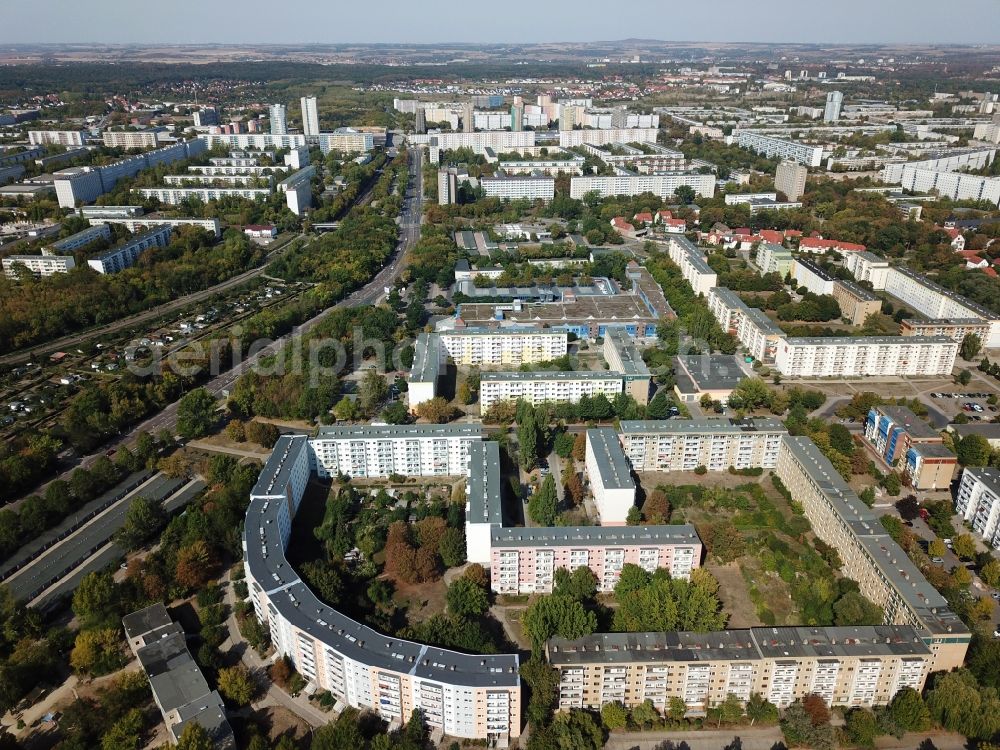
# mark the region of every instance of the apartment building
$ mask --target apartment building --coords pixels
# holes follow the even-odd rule
[[[69,147],[79,147],[84,145],[87,135],[85,131],[47,130],[31,130],[28,134],[30,145],[34,146],[47,145],[57,145]]]
[[[288,133],[287,124],[287,107],[283,104],[272,104],[269,108],[270,134],[274,136],[283,136]]]
[[[169,205],[177,205],[191,198],[198,199],[204,203],[229,197],[242,198],[255,201],[264,200],[273,193],[273,188],[254,188],[237,186],[231,187],[164,187],[139,188],[138,192],[145,198],[152,198]]]
[[[756,263],[762,274],[776,273],[783,278],[792,270],[794,260],[789,250],[780,245],[768,242],[761,242],[757,250]]]
[[[496,402],[524,400],[534,405],[549,402],[562,402],[577,403],[585,396],[590,398],[602,393],[610,400],[624,391],[622,373],[602,371],[533,371],[529,372],[481,372],[479,397],[481,413],[486,413]]]
[[[837,302],[840,308],[842,316],[847,319],[855,326],[863,326],[868,316],[881,312],[882,304],[880,299],[866,289],[852,282],[838,279],[834,282],[831,294]]]
[[[173,621],[162,602],[128,615],[122,620],[130,647],[147,677],[154,700],[160,711],[172,742],[176,743],[188,724],[197,723],[206,731],[215,748],[222,750],[236,750],[235,738],[227,719],[223,701],[218,692],[211,689],[188,649],[184,630]]]
[[[748,130],[741,130],[736,137],[737,145],[760,154],[769,158],[777,157],[786,160],[795,161],[807,167],[818,167],[822,164],[823,147],[811,145]]]
[[[901,626],[853,627],[764,627],[708,633],[678,632],[654,633],[598,633],[573,641],[553,637],[546,645],[546,658],[559,672],[559,709],[600,709],[602,705],[619,700],[630,708],[649,700],[663,713],[673,697],[684,701],[689,716],[703,716],[709,708],[722,703],[730,693],[745,702],[755,692],[782,709],[809,694],[818,694],[830,705],[850,707],[885,705],[904,686],[921,690],[929,671],[931,653],[912,627]]]
[[[810,292],[817,295],[832,295],[835,278],[818,265],[802,258],[795,259],[791,273],[797,287],[804,287]]]
[[[482,424],[457,423],[449,425],[412,424],[408,425],[371,425],[321,426],[317,436],[309,440],[309,452],[313,470],[322,478],[335,477],[339,474],[361,478],[387,477],[391,475],[412,476],[456,476],[465,474],[468,466],[470,444],[483,438]]]
[[[221,238],[221,221],[217,218],[204,219],[194,218],[168,218],[151,215],[146,215],[128,218],[97,217],[89,219],[89,223],[95,227],[114,224],[123,226],[133,233],[146,229],[165,226],[173,228],[184,226],[195,226],[207,232],[211,232],[216,238]]]
[[[959,343],[946,337],[878,336],[874,337],[786,337],[779,342],[775,358],[775,366],[785,377],[830,377],[845,378],[875,376],[951,375],[958,351]]]
[[[677,317],[666,299],[662,288],[649,271],[634,261],[629,261],[626,267],[626,277],[631,283],[631,294],[637,297],[643,304],[650,315],[657,319],[669,319]],[[652,334],[644,330],[640,333],[638,329],[635,335],[655,335],[655,330]]]
[[[517,161],[502,161],[498,165],[506,175],[543,175],[554,178],[561,174],[582,175],[585,158],[573,153],[569,158],[550,158],[538,157]]]
[[[600,516],[602,526],[625,526],[628,513],[635,503],[636,486],[631,474],[631,469],[615,431],[610,428],[593,428],[586,431],[586,444],[585,463],[596,507]]]
[[[942,287],[923,276],[903,267],[897,266],[889,269],[885,283],[885,290],[931,320],[979,318],[987,322],[990,328],[989,336],[983,340],[983,345],[991,348],[1000,346],[1000,316],[975,302]]]
[[[553,199],[555,190],[555,179],[551,176],[519,175],[499,175],[495,177],[481,177],[480,184],[486,197],[494,197],[503,200],[515,200],[522,199],[531,201],[538,200],[548,202]]]
[[[47,255],[12,255],[4,257],[1,262],[3,270],[7,278],[14,280],[18,279],[18,268],[22,267],[39,277],[46,277],[58,273],[66,273],[75,267],[75,259],[71,256]]]
[[[110,241],[112,237],[110,227],[106,226],[95,227],[95,225],[57,241],[51,244],[48,249],[50,252],[67,253],[71,253],[78,249],[89,245],[100,240]]]
[[[774,362],[778,346],[784,335],[783,331],[761,310],[749,307],[732,291],[724,287],[714,287],[709,291],[708,300],[709,308],[724,330],[736,336],[748,354],[761,361],[768,363]]]
[[[318,146],[321,152],[340,151],[346,153],[365,153],[374,149],[374,134],[347,128],[339,128],[332,132],[313,135],[282,133],[199,134],[199,139],[206,143],[208,148],[221,145],[231,149],[253,150],[297,149],[306,146]]]
[[[175,186],[186,186],[197,187],[202,185],[211,186],[246,186],[257,187],[274,185],[272,175],[242,174],[207,174],[187,173],[189,174],[165,175],[162,179],[164,184]]]
[[[286,194],[286,205],[293,214],[300,216],[312,207],[312,183],[316,173],[316,166],[308,165],[294,172],[283,179],[276,186],[276,192]]]
[[[423,332],[417,336],[414,346],[414,357],[408,380],[408,389],[407,393],[410,410],[414,412],[419,405],[436,397],[437,393],[437,381],[441,374],[442,354],[442,348],[440,339],[436,334]]]
[[[417,709],[430,729],[456,737],[484,740],[502,745],[520,734],[520,691],[518,655],[468,655],[387,636],[357,622],[319,601],[284,558],[293,518],[299,506],[310,472],[310,441],[304,436],[281,436],[252,491],[243,533],[244,569],[256,617],[268,630],[277,653],[288,657],[305,679],[332,693],[334,699],[346,705],[375,712],[392,727],[401,727]]]
[[[301,97],[300,101],[303,129],[303,133],[307,136],[318,136],[320,132],[319,116],[317,103],[317,99],[314,95],[310,97]]]
[[[902,165],[899,183],[904,189],[919,193],[933,192],[940,196],[958,200],[985,201],[1000,206],[1000,178],[979,176],[956,172],[947,172],[924,168],[909,163]],[[894,164],[883,168],[883,174],[898,166]]]
[[[461,148],[470,148],[478,152],[488,148],[498,152],[516,151],[522,148],[535,146],[535,131],[514,132],[503,130],[483,131],[470,133],[458,132],[442,132],[408,136],[408,140],[416,145],[425,145],[442,150],[453,150]]]
[[[150,130],[148,131],[107,131],[102,134],[103,143],[106,147],[131,149],[136,148],[156,148],[160,143],[160,137],[164,131]]]
[[[169,245],[172,230],[172,226],[161,226],[131,237],[120,244],[94,257],[87,260],[88,266],[101,274],[109,274],[119,272],[134,265],[141,254],[153,247],[164,247]]]
[[[718,276],[708,263],[704,253],[685,237],[672,237],[669,241],[668,250],[670,258],[680,269],[684,278],[698,295],[707,296],[712,288],[718,287]]]
[[[447,355],[459,366],[518,367],[522,364],[550,361],[566,354],[568,350],[568,334],[564,331],[524,326],[500,328],[483,326],[479,327],[460,327],[439,333],[441,344]]]
[[[784,160],[776,167],[775,186],[776,191],[785,194],[787,200],[793,202],[798,201],[805,192],[806,182],[808,171],[806,167],[796,162]]]
[[[915,415],[910,409],[901,406],[879,405],[870,410],[865,423],[865,439],[889,466],[898,466],[902,469],[908,485],[919,490],[948,488],[958,467],[956,455],[944,446],[941,434]]]
[[[187,167],[187,172],[191,174],[206,175],[259,175],[266,176],[281,170],[279,167],[267,166],[258,166],[257,159],[233,159],[234,164],[193,165]],[[243,162],[253,162],[248,164]]]
[[[746,419],[741,421],[721,418],[703,418],[699,419],[685,419],[621,421],[619,426],[622,448],[633,469],[638,472],[692,471],[700,465],[711,471],[725,471],[732,467],[739,469],[757,467],[772,469],[776,467],[782,436],[788,433],[781,421],[768,418]]]
[[[494,441],[471,442],[469,449],[469,464],[466,482],[466,531],[467,561],[489,566],[491,561],[491,539],[493,531],[504,526],[502,507],[502,480],[500,466],[499,444]]]
[[[620,127],[616,128],[582,129],[576,130],[572,129],[566,130],[560,129],[559,136],[559,145],[563,148],[575,147],[587,144],[597,146],[611,144],[643,143],[642,142],[656,143],[658,134],[658,127],[647,127],[625,128]]]
[[[861,593],[885,610],[885,624],[913,626],[931,651],[930,671],[948,670],[962,666],[971,636],[959,617],[949,610],[947,602],[923,576],[899,545],[886,534],[876,514],[863,503],[810,439],[803,437],[783,436],[775,473],[791,494],[802,506],[815,534],[826,543],[836,548],[843,563],[844,574],[858,582]]]
[[[627,196],[636,196],[649,191],[663,199],[672,199],[677,188],[683,186],[690,186],[698,195],[709,198],[715,197],[715,175],[683,172],[674,172],[659,174],[638,174],[619,169],[616,175],[572,177],[570,181],[570,194],[572,198],[581,199],[589,193],[595,191],[602,197]]]
[[[875,290],[884,290],[890,267],[888,260],[867,251],[844,253],[845,268],[850,271],[858,282],[869,282]]]
[[[905,455],[903,466],[903,474],[905,482],[917,490],[936,490],[949,488],[958,468],[957,456],[942,443],[919,443],[910,448]]]
[[[983,538],[984,544],[1000,550],[1000,470],[988,467],[968,467],[963,470],[955,502],[956,510],[967,522],[971,523],[973,530]]]
[[[652,376],[633,337],[629,336],[622,328],[610,328],[605,333],[602,352],[610,372],[620,376],[623,382],[623,391],[634,398],[639,405],[648,404]]]
[[[85,219],[96,218],[131,218],[143,215],[144,211],[143,206],[95,206],[82,206],[77,211],[78,215]]]
[[[989,340],[991,329],[990,322],[977,318],[925,319],[908,318],[901,321],[900,326],[900,333],[904,336],[944,336],[952,339],[960,343],[968,335],[977,335],[982,343]]]
[[[617,584],[624,564],[635,564],[650,573],[662,568],[670,572],[672,578],[689,579],[692,570],[700,565],[702,542],[692,525],[660,526],[618,526],[528,528],[516,527],[496,527],[491,530],[490,546],[490,577],[492,590],[500,594],[552,593],[555,571],[562,568],[572,571],[579,567],[588,567],[595,573],[599,592],[611,592]]]

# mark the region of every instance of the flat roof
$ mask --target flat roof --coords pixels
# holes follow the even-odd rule
[[[557,371],[541,370],[534,371],[482,372],[480,376],[482,382],[529,381],[541,380],[556,381],[601,380],[616,380],[621,381],[621,373],[610,371]]]
[[[692,387],[683,389],[683,392],[733,390],[748,376],[740,365],[739,360],[735,355],[708,354],[698,355],[679,355],[674,358],[676,375],[680,386],[680,376],[683,374]]]
[[[925,458],[949,458],[956,459],[956,454],[954,453],[942,443],[919,443],[911,446],[910,450]]]
[[[744,316],[748,319],[758,328],[768,335],[784,336],[784,332],[764,311],[754,307],[746,306],[743,312]]]
[[[940,433],[921,419],[908,407],[893,405],[878,405],[872,408],[876,413],[880,413],[891,420],[894,425],[901,427],[913,438],[940,439]]]
[[[836,283],[849,292],[858,298],[864,301],[874,301],[879,299],[877,296],[868,290],[853,282],[845,280],[837,279]]]
[[[962,437],[972,434],[980,435],[986,439],[1000,440],[1000,423],[978,423],[956,424],[948,424],[948,429],[956,433]],[[967,472],[972,469],[966,469]],[[980,472],[980,469],[975,470]]]
[[[503,521],[499,444],[494,441],[483,441],[470,444],[467,502],[467,520],[471,523],[484,523],[502,525]]]
[[[608,328],[604,336],[605,344],[613,347],[621,362],[622,374],[628,377],[650,377],[650,372],[633,337],[629,336],[622,328]]]
[[[988,320],[999,320],[1000,316],[981,305],[967,298],[941,286],[922,275],[917,273],[902,265],[896,265],[894,270],[916,281],[927,288],[949,298]]]
[[[190,703],[210,693],[210,689],[200,669],[188,650],[184,635],[179,632],[166,638],[160,639],[138,650],[137,656],[149,679],[151,688],[156,695],[159,706],[167,713]]]
[[[631,469],[622,449],[617,433],[610,427],[588,429],[586,435],[593,452],[595,459],[598,477],[590,477],[592,482],[600,481],[602,486],[607,489],[635,489],[635,484],[631,475]]]
[[[989,322],[981,318],[932,318],[928,319],[920,318],[905,318],[901,323],[914,327],[938,327],[945,326],[968,327],[989,327]]]
[[[441,336],[507,336],[540,335],[566,337],[566,332],[552,330],[530,325],[521,325],[519,326],[469,326],[447,330],[439,332]],[[461,318],[466,319],[465,311],[467,307],[474,307],[475,305],[466,305],[461,306],[462,313]],[[479,320],[493,320],[492,316]]]
[[[638,546],[654,544],[701,544],[700,538],[692,524],[681,525],[637,526],[543,527],[502,527],[491,530],[491,547],[506,547],[535,546],[539,547],[604,545],[611,546]]]
[[[480,439],[484,436],[482,423],[453,423],[451,424],[416,424],[394,425],[321,425],[314,440],[335,440],[339,439],[354,440],[404,439],[435,438],[463,438]]]
[[[734,434],[768,432],[784,434],[788,431],[782,422],[773,418],[748,418],[741,421],[728,418],[711,418],[679,419],[673,418],[664,420],[624,420],[619,422],[619,429],[622,435],[657,434]]]
[[[1000,469],[989,467],[968,467],[963,469],[962,476],[963,480],[966,475],[973,477],[984,484],[995,494],[1000,495]]]
[[[419,334],[416,339],[414,349],[414,358],[409,377],[409,382],[435,382],[440,374],[440,352],[441,344],[440,339],[436,334],[423,332]]]
[[[931,652],[913,627],[894,625],[874,626],[807,627],[803,626],[781,627],[751,627],[751,633],[762,657],[771,659],[811,657],[816,658],[902,656],[930,656]]]
[[[652,313],[660,317],[668,317],[673,316],[674,312],[666,298],[661,287],[649,271],[644,266],[627,266],[626,275],[633,283],[633,292],[641,295],[645,300]]]
[[[308,450],[308,437],[304,435],[282,435],[277,440],[270,455],[264,465],[252,490],[252,495],[262,497],[277,497],[284,496],[288,484],[290,480],[292,467],[301,451]]]
[[[911,336],[876,336],[860,337],[841,336],[837,337],[786,337],[785,341],[792,345],[855,345],[912,344],[926,345],[937,344],[959,344],[953,339],[946,336],[929,336],[925,337]]]
[[[824,269],[814,262],[801,258],[797,258],[795,262],[798,265],[817,276],[824,281],[834,281],[837,280]]]
[[[552,637],[546,644],[547,658],[554,667],[579,664],[598,663],[608,664],[657,661],[687,662],[742,661],[761,658],[750,630],[728,630],[704,633],[682,631],[627,633],[597,633],[573,640]]]
[[[126,615],[123,619],[123,623],[127,637],[131,639],[169,625],[173,622],[164,604],[158,603]]]
[[[652,314],[642,298],[633,294],[621,294],[613,297],[579,297],[572,301],[522,304],[520,311],[509,309],[502,309],[503,319],[523,324],[542,323],[550,325],[611,323],[623,325],[636,322],[655,323],[661,316]],[[481,322],[495,320],[497,306],[492,303],[461,303],[459,316],[466,321]],[[567,335],[562,331],[549,330],[538,331],[543,333]]]

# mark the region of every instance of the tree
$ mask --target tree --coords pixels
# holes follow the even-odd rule
[[[589,712],[572,709],[567,712],[562,712],[557,715],[550,726],[551,733],[555,740],[555,748],[570,750],[600,750],[604,744],[604,734]]]
[[[887,707],[886,711],[892,722],[904,731],[924,731],[930,727],[930,715],[923,698],[919,692],[910,687],[903,687],[896,694]]]
[[[855,745],[862,748],[874,748],[876,740],[880,734],[878,722],[873,712],[863,708],[855,708],[847,712],[845,719],[845,732],[850,741]]]
[[[356,402],[352,399],[346,396],[338,402],[334,408],[334,416],[339,421],[349,421],[354,420],[357,416]]]
[[[995,558],[991,558],[979,571],[980,576],[985,583],[993,588],[1000,588],[1000,561]]]
[[[435,397],[419,404],[416,408],[416,412],[418,416],[432,423],[437,424],[447,423],[453,419],[457,412],[444,397]]]
[[[523,418],[519,417],[519,422],[517,433],[520,463],[525,469],[529,471],[535,467],[538,457],[538,432],[533,411],[528,411]],[[542,525],[551,525],[550,522]]]
[[[117,533],[117,541],[128,551],[136,549],[157,533],[165,522],[166,518],[161,503],[152,501],[144,497],[137,497],[129,506],[126,512],[123,526]]]
[[[248,441],[258,444],[266,448],[273,448],[280,436],[280,431],[277,426],[269,422],[263,422],[255,420],[246,424],[245,430]]]
[[[646,419],[659,420],[666,419],[669,415],[669,410],[670,404],[665,391],[661,390],[648,402],[646,409]]]
[[[440,540],[439,551],[443,564],[448,568],[463,565],[466,561],[466,542],[465,535],[461,530],[453,528],[448,528],[443,533]]]
[[[953,569],[951,579],[953,585],[958,588],[963,588],[967,587],[972,583],[973,577],[970,571],[963,566],[958,566]]]
[[[958,441],[956,448],[956,452],[959,463],[968,467],[979,467],[987,465],[991,454],[991,448],[989,443],[982,435],[970,434]]]
[[[743,717],[744,713],[742,701],[734,693],[728,693],[724,701],[718,706],[719,718],[717,727],[721,727],[722,723],[732,724],[737,722]]]
[[[769,407],[772,399],[772,392],[765,382],[760,377],[744,378],[733,392],[731,398],[735,397],[738,402],[742,404],[744,408],[751,410]]]
[[[584,432],[581,432],[576,435],[572,451],[572,457],[578,461],[584,461],[586,452],[586,437]]]
[[[960,348],[960,354],[961,358],[967,361],[971,361],[977,357],[981,350],[982,346],[982,342],[979,336],[974,333],[969,333],[964,336]]]
[[[683,719],[687,712],[687,707],[683,699],[673,695],[669,700],[667,706],[667,714],[670,719],[676,721]]]
[[[876,605],[861,594],[854,591],[848,591],[833,604],[834,618],[834,624],[838,626],[845,626],[882,625],[884,618],[884,613],[882,608]]]
[[[628,713],[624,705],[621,701],[614,701],[604,704],[601,708],[601,718],[604,725],[607,729],[612,731],[616,729],[624,728],[628,722]]]
[[[239,419],[235,418],[230,420],[225,429],[226,437],[233,442],[243,442],[246,440],[245,423]]]
[[[632,721],[641,729],[647,728],[659,720],[660,716],[654,704],[649,698],[632,708]]]
[[[763,723],[775,723],[778,719],[778,710],[776,706],[768,701],[759,693],[752,693],[746,705],[745,711],[746,715],[750,720],[751,726],[758,722]]]
[[[540,648],[550,637],[557,636],[567,639],[576,639],[592,633],[596,630],[597,624],[596,616],[593,612],[586,610],[580,602],[566,596],[549,595],[541,597],[531,604],[525,612],[523,619],[524,632],[531,638],[536,648]]]
[[[409,412],[402,401],[395,401],[386,406],[381,415],[381,419],[388,424],[404,424],[408,422],[410,418]]]
[[[117,630],[113,628],[101,628],[81,631],[76,637],[74,647],[70,656],[70,663],[75,671],[95,675],[105,674],[121,667],[124,662],[122,655],[122,643]]]
[[[928,544],[928,553],[933,557],[942,557],[947,553],[947,549],[942,540],[938,538],[936,538]]]
[[[226,699],[239,706],[249,705],[255,693],[255,687],[249,672],[245,666],[239,664],[233,667],[220,670],[218,674],[218,690]]]
[[[137,750],[141,743],[144,724],[144,716],[141,709],[136,708],[129,711],[111,726],[101,739],[101,750]]]
[[[373,367],[368,370],[363,377],[359,386],[359,396],[358,400],[361,410],[366,414],[374,414],[379,406],[388,396],[389,388],[384,377]]]
[[[196,438],[204,436],[210,432],[216,421],[216,399],[205,388],[196,388],[188,393],[180,400],[177,410],[177,429],[179,434],[186,438]]]
[[[562,431],[555,437],[553,447],[556,454],[565,459],[569,459],[572,455],[573,449],[575,442],[575,438],[573,434],[565,431]]]
[[[180,549],[177,554],[175,577],[178,583],[189,589],[200,588],[210,579],[216,564],[216,558],[204,540],[196,540],[191,544]]]
[[[657,488],[648,494],[645,499],[642,506],[642,514],[645,521],[650,524],[659,525],[667,524],[670,518],[671,508],[669,501],[663,491]]]
[[[73,595],[72,608],[75,615],[84,623],[96,622],[109,617],[117,620],[117,609],[118,599],[114,581],[111,572],[104,571],[90,573],[84,577]]]
[[[177,750],[213,750],[215,744],[206,730],[199,724],[195,721],[187,724],[183,730],[176,746]]]
[[[531,519],[540,526],[547,527],[554,525],[557,513],[558,500],[554,478],[551,474],[545,477],[542,483],[529,499],[528,512]]]
[[[596,594],[598,583],[597,577],[588,566],[580,566],[571,571],[561,567],[555,570],[553,594],[567,596],[581,602],[590,602]]]
[[[958,557],[964,560],[971,560],[975,558],[977,551],[975,542],[970,534],[965,533],[957,535],[953,540],[953,550]]]
[[[882,481],[882,485],[888,495],[893,496],[898,496],[902,488],[902,483],[899,476],[896,472],[889,472],[884,477]]]
[[[674,194],[682,204],[690,204],[695,200],[696,194],[695,190],[690,185],[680,185],[674,190]]]
[[[459,617],[477,617],[486,612],[489,607],[489,600],[486,590],[467,578],[461,577],[453,581],[447,590],[446,597],[447,606],[450,613]]]
[[[361,729],[362,719],[360,712],[356,709],[348,707],[333,721],[315,730],[310,746],[310,750],[363,750],[367,745],[365,736]]]
[[[808,747],[814,750],[832,750],[836,746],[834,732],[829,723],[829,716],[828,711],[826,720],[817,722],[807,710],[803,701],[795,701],[786,710],[780,725],[788,746],[799,746]]]
[[[972,377],[970,371],[967,369],[962,369],[958,374],[956,378],[958,384],[964,386],[968,385],[971,381]]]
[[[467,405],[472,404],[474,399],[472,391],[467,380],[463,379],[459,384],[456,391],[456,395],[461,404]]]
[[[995,689],[990,688],[982,689],[972,674],[965,669],[936,676],[932,690],[927,691],[926,704],[931,718],[947,730],[961,733],[970,738],[988,739],[1000,730],[1000,700]]]

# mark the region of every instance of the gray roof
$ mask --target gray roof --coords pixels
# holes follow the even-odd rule
[[[1000,495],[1000,469],[988,467],[966,467],[962,473],[962,479],[964,482],[966,475],[976,479],[985,485],[995,494]]]
[[[440,335],[457,336],[470,336],[523,335],[528,334],[558,336],[567,337],[566,332],[527,325],[495,327],[489,326],[471,326],[442,331]]]
[[[414,358],[409,377],[410,382],[435,382],[440,374],[441,355],[440,357],[441,345],[440,339],[436,334],[428,333],[420,333],[415,341]]]
[[[894,270],[918,282],[925,287],[953,300],[977,314],[988,320],[999,320],[1000,316],[987,308],[967,298],[937,284],[926,277],[903,266],[895,266]]]
[[[481,381],[486,382],[553,380],[571,381],[586,380],[616,380],[621,381],[621,373],[610,371],[523,371],[481,372]]]
[[[122,621],[128,638],[135,638],[171,624],[172,620],[165,606],[161,602],[125,616]]]
[[[859,345],[908,344],[924,345],[943,344],[958,344],[952,338],[945,336],[873,336],[861,337],[841,336],[839,337],[787,337],[785,342],[791,345],[844,345],[855,344]]]
[[[914,628],[907,626],[884,625],[876,626],[808,627],[804,626],[784,627],[751,627],[752,636],[763,658],[840,657],[915,656],[929,656],[931,652]]]
[[[744,312],[744,316],[750,320],[754,325],[766,334],[780,336],[784,335],[782,329],[769,317],[762,310],[753,307],[745,306]]]
[[[725,418],[700,418],[698,419],[636,420],[624,420],[619,423],[619,430],[623,435],[636,434],[736,434],[758,432],[772,432],[784,434],[788,431],[779,420],[771,418],[749,418],[742,421]]]
[[[836,279],[816,263],[802,258],[796,259],[796,264],[804,268],[809,272],[817,276],[824,281],[833,281]]]
[[[726,390],[735,389],[748,376],[741,367],[738,358],[734,355],[722,355],[703,354],[699,355],[680,355],[674,358],[677,383],[683,392]]]
[[[587,441],[592,447],[593,452],[599,477],[590,477],[592,482],[600,481],[604,488],[613,489],[635,489],[635,484],[631,475],[631,470],[616,433],[611,427],[587,429]]]
[[[917,327],[924,326],[954,326],[969,327],[976,326],[981,327],[988,326],[987,322],[980,318],[935,318],[931,319],[921,318],[905,318],[902,322],[911,326]]]
[[[235,748],[235,741],[231,727],[226,718],[223,700],[217,691],[213,691],[200,700],[196,700],[178,709],[180,721],[169,728],[175,738],[179,738],[186,726],[190,723],[196,723],[206,730],[213,742],[215,750],[225,750],[229,748]]]
[[[912,445],[910,449],[925,458],[947,458],[956,459],[956,455],[942,443],[919,443]]]
[[[148,675],[150,686],[162,711],[166,713],[170,712],[208,695],[211,691],[200,669],[188,650],[183,635],[177,634],[168,638],[162,639],[140,649],[137,653],[138,659]]]
[[[268,459],[264,465],[252,492],[253,496],[281,497],[285,495],[286,488],[291,477],[291,470],[300,452],[308,449],[308,438],[304,435],[283,435],[278,438]]]
[[[499,443],[492,441],[470,443],[467,503],[467,520],[471,523],[485,523],[503,525]]]
[[[940,433],[914,414],[909,407],[893,405],[880,405],[874,407],[875,411],[889,418],[895,426],[903,428],[911,438],[922,439],[935,439],[940,440]]]
[[[855,256],[864,259],[870,263],[876,263],[889,265],[888,260],[869,251],[865,250],[854,253]]]
[[[605,333],[604,340],[606,345],[611,345],[617,353],[622,365],[623,370],[622,374],[627,378],[644,377],[650,377],[650,372],[634,339],[623,328],[608,328]]]
[[[879,299],[876,295],[864,288],[853,282],[845,280],[837,280],[837,284],[858,298],[864,301],[874,301]]]
[[[368,425],[321,426],[315,439],[322,440],[336,440],[340,439],[355,440],[405,439],[434,438],[460,438],[481,439],[483,435],[482,423],[453,423],[449,424]]]
[[[969,423],[967,424],[949,424],[948,429],[962,437],[973,434],[980,435],[988,440],[1000,440],[1000,423]]]
[[[491,534],[491,547],[548,547],[582,545],[587,546],[639,546],[655,544],[702,544],[693,525],[682,525],[638,526],[544,527],[507,527],[492,529]]]

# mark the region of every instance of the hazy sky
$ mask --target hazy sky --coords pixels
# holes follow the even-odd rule
[[[411,42],[513,42],[613,40],[632,37],[670,40],[850,43],[905,42],[938,43],[1000,43],[1000,0],[795,0],[620,0],[613,2],[578,0],[383,0],[374,3],[354,0],[81,0],[0,0],[0,43],[35,42],[61,43],[84,42],[264,43]]]

